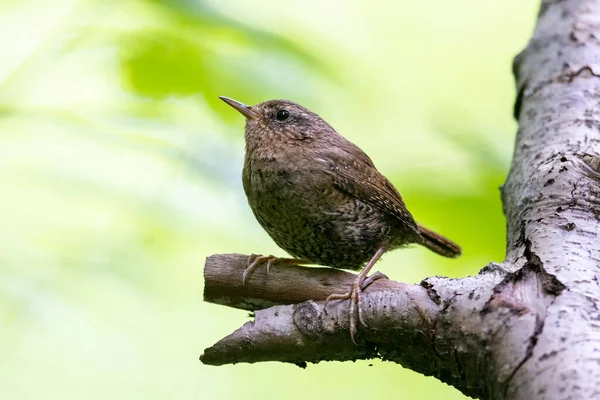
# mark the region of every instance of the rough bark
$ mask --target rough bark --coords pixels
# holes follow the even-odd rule
[[[367,289],[363,301],[368,328],[359,327],[359,346],[353,345],[348,334],[348,301],[323,302],[329,293],[345,291],[355,275],[322,268],[274,267],[268,280],[260,270],[242,288],[241,277],[247,255],[216,255],[208,258],[205,269],[205,300],[255,311],[255,319],[213,346],[200,357],[204,363],[216,365],[230,363],[275,360],[300,364],[329,360],[348,360],[377,357],[392,361],[455,386],[467,395],[487,399],[600,399],[600,290],[598,280],[600,269],[600,78],[600,0],[543,0],[533,38],[513,62],[518,94],[514,111],[519,124],[511,170],[501,193],[507,222],[507,254],[504,263],[486,265],[477,276],[458,279],[431,277],[414,286],[381,278]]]

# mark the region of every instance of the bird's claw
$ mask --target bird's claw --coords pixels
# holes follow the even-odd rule
[[[387,279],[387,276],[377,271],[376,273],[365,279],[357,278],[352,284],[350,291],[343,294],[332,294],[325,299],[325,307],[327,307],[328,303],[333,300],[350,300],[349,321],[349,326],[351,339],[354,344],[357,345],[355,338],[357,331],[356,319],[358,318],[358,322],[364,327],[368,327],[365,321],[364,322],[363,312],[361,304],[363,291],[372,283],[376,280],[383,278]]]
[[[248,257],[247,263],[247,267],[244,271],[242,275],[242,283],[245,287],[247,276],[257,268],[261,264],[265,261],[267,261],[267,274],[269,273],[271,262],[277,258],[272,255],[266,256],[257,254],[253,254]]]
[[[245,286],[248,275],[254,271],[260,265],[266,261],[266,272],[267,276],[270,272],[270,269],[273,263],[290,264],[310,264],[310,261],[302,259],[290,258],[281,258],[271,255],[266,256],[257,254],[253,254],[248,257],[247,263],[247,267],[244,271],[242,275],[242,280],[243,286]]]
[[[358,309],[358,321],[362,326],[366,327],[366,324],[363,318],[361,304],[361,298],[362,290],[360,286],[360,283],[355,281],[352,284],[351,290],[343,294],[333,294],[327,297],[326,302],[326,307],[329,302],[335,300],[350,300],[349,321],[349,329],[352,342],[356,345],[355,334],[356,336],[357,329],[356,325],[357,311]]]

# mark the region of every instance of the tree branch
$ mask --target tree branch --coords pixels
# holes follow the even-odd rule
[[[348,301],[331,301],[327,306],[323,300],[333,292],[343,292],[348,290],[356,275],[347,272],[326,268],[310,268],[297,266],[273,267],[267,278],[264,268],[260,268],[248,279],[245,289],[241,284],[241,275],[246,267],[247,256],[235,254],[210,256],[207,260],[205,268],[205,300],[247,310],[271,307],[265,310],[255,311],[255,321],[246,323],[243,327],[205,351],[201,359],[205,364],[220,365],[226,363],[276,360],[300,364],[307,361],[316,362],[324,360],[352,360],[377,357],[374,344],[389,346],[391,332],[398,331],[403,335],[393,338],[412,348],[431,347],[429,332],[437,316],[439,306],[437,297],[424,286],[404,284],[386,279],[375,280],[368,288],[363,297],[364,318],[369,327],[369,334],[362,339],[370,342],[370,346],[357,346],[352,343],[348,331],[348,319],[349,305]],[[292,306],[280,304],[298,303]]]
[[[348,332],[348,315],[349,309],[347,301],[333,301],[326,305],[324,301],[309,300],[292,305],[278,305],[255,312],[255,319],[205,351],[201,358],[204,363],[214,365],[229,363],[275,360],[301,364],[326,360],[356,360],[376,357],[383,349],[376,350],[375,343],[396,351],[399,344],[389,342],[401,340],[403,347],[419,349],[431,347],[429,331],[438,311],[438,305],[430,297],[424,286],[404,284],[381,278],[372,284],[363,298],[364,318],[370,329],[363,341],[364,346],[357,346],[352,343]],[[253,309],[258,306],[288,303],[302,297],[326,297],[332,290],[348,290],[355,274],[328,269],[312,272],[313,268],[293,267],[272,268],[267,285],[273,291],[265,291],[260,283],[266,279],[263,270],[247,282],[247,296],[238,288],[226,289],[226,282],[239,283],[248,256],[234,255],[217,255],[208,258],[206,268],[206,293],[220,293],[217,297],[210,296],[212,300],[245,309]],[[288,292],[282,283],[283,278],[292,285]],[[260,290],[267,294],[264,298],[260,298]],[[399,332],[403,334],[390,336],[390,332]],[[410,356],[419,357],[419,353]],[[339,282],[332,277],[339,277]]]
[[[334,360],[339,361],[378,358],[399,363],[427,375],[433,375],[455,386],[467,395],[476,396],[483,390],[483,384],[471,370],[486,364],[484,352],[475,364],[470,350],[457,352],[452,345],[459,337],[472,336],[464,350],[472,346],[481,348],[480,328],[476,325],[467,326],[471,313],[478,313],[493,293],[490,282],[500,283],[507,274],[502,265],[492,264],[485,268],[479,276],[465,279],[429,278],[416,286],[384,279],[375,280],[366,290],[363,299],[364,317],[367,327],[358,326],[359,347],[350,341],[348,322],[349,301],[332,301],[326,307],[323,300],[331,293],[347,291],[355,278],[354,274],[328,268],[312,268],[296,266],[272,266],[268,277],[264,267],[257,269],[249,278],[244,289],[241,283],[241,276],[247,265],[248,255],[227,254],[208,257],[205,267],[205,301],[248,310],[256,310],[255,319],[206,350],[201,357],[203,363],[213,365],[243,362],[280,361],[303,365],[307,362]],[[493,303],[488,309],[490,318],[497,319]],[[466,373],[475,378],[468,380],[463,379]],[[463,302],[469,302],[468,306],[456,307]],[[467,315],[460,315],[468,309]]]
[[[234,254],[216,254],[207,258],[204,271],[205,286],[204,291],[204,300],[208,302],[251,311],[265,308],[276,305],[297,303],[309,300],[324,300],[332,293],[346,293],[350,288],[352,283],[356,278],[356,274],[331,268],[313,267],[305,267],[294,265],[279,266],[274,263],[268,276],[264,267],[259,268],[249,275],[245,286],[242,285],[242,274],[247,266],[248,255]],[[409,285],[403,284],[386,279],[380,279],[372,283],[371,288],[379,291],[384,290],[400,290]]]

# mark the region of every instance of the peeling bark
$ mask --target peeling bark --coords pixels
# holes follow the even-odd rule
[[[202,362],[213,365],[278,360],[304,366],[306,362],[376,358],[389,360],[448,383],[469,396],[490,399],[600,399],[600,290],[598,280],[600,268],[600,78],[600,0],[547,0],[542,2],[535,31],[527,47],[515,58],[513,68],[518,92],[514,110],[519,123],[511,169],[501,194],[507,222],[507,254],[504,262],[487,264],[477,276],[456,279],[429,277],[416,286],[380,278],[365,290],[363,302],[367,327],[358,327],[359,346],[352,344],[348,332],[348,301],[323,302],[329,293],[346,291],[355,276],[351,273],[322,268],[274,267],[268,280],[260,269],[243,288],[241,278],[247,255],[216,255],[209,258],[205,268],[205,300],[234,307],[255,311],[255,319],[210,348],[201,357]]]

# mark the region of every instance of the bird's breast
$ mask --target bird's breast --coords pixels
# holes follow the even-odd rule
[[[383,222],[386,217],[380,210],[340,190],[335,186],[330,173],[323,167],[323,163],[308,162],[304,163],[282,163],[275,159],[268,160],[246,159],[243,175],[244,188],[252,211],[261,225],[279,246],[294,256],[310,260],[318,264],[351,269],[359,268],[373,253],[382,242],[388,240],[390,233],[389,224]]]

